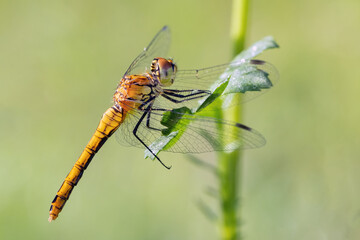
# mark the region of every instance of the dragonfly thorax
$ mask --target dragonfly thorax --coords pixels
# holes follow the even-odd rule
[[[159,81],[155,80],[153,76],[149,72],[141,75],[128,75],[123,77],[118,86],[113,97],[114,102],[116,106],[119,106],[126,111],[128,111],[132,109],[136,109],[144,107],[148,103],[154,99],[162,93],[162,89],[159,85]]]
[[[160,58],[154,58],[151,65],[150,72],[146,72],[142,74],[126,75],[122,78],[113,97],[114,102],[116,106],[120,107],[126,111],[133,109],[141,109],[145,107],[157,97],[163,93],[163,87],[167,87],[172,85],[174,81],[177,68],[171,59],[167,59],[158,57]]]
[[[158,83],[162,86],[168,87],[172,85],[175,79],[176,72],[177,70],[177,66],[176,66],[171,59],[167,59],[159,57],[157,57],[152,61],[151,68],[151,72],[154,78],[160,82]]]

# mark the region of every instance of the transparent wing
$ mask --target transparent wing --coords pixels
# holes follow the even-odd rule
[[[242,60],[244,61],[239,61],[215,66],[207,68],[190,70],[178,70],[174,83],[163,91],[173,92],[170,97],[177,101],[170,101],[161,95],[154,101],[154,108],[171,109],[183,107],[187,107],[191,109],[197,108],[203,100],[210,95],[212,91],[211,86],[217,82],[222,82],[226,80],[230,77],[237,71],[242,81],[257,85],[259,80],[252,73],[259,70],[266,75],[271,82],[271,86],[277,83],[279,75],[275,67],[269,63],[261,60]],[[243,94],[242,101],[244,103],[268,91],[268,89],[262,87],[261,91],[247,91]],[[223,108],[227,108],[233,106],[231,99],[235,94],[226,94],[222,96],[223,100]]]
[[[172,120],[177,121],[180,133],[174,138],[178,140],[173,146],[165,151],[181,153],[199,153],[217,151],[226,151],[234,149],[238,147],[243,148],[256,148],[265,145],[265,140],[263,136],[255,130],[241,124],[208,117],[195,116],[190,114],[179,114],[177,118]],[[167,129],[160,123],[164,112],[153,110],[139,125],[137,135],[141,138],[143,142],[149,146],[163,135],[160,130]],[[133,130],[138,123],[140,118],[145,112],[139,110],[135,110],[127,116],[125,121],[118,130],[116,134],[118,141],[122,144],[143,148],[145,147],[137,140],[133,134]],[[218,131],[219,125],[223,131]]]
[[[164,26],[155,36],[150,43],[135,59],[131,64],[125,73],[124,76],[126,75],[141,74],[149,71],[153,58],[158,57],[166,57],[166,55],[170,46],[171,39],[169,26]]]
[[[246,81],[247,71],[252,68],[259,70],[267,74],[272,84],[275,85],[279,79],[279,74],[275,67],[269,63],[261,60],[243,60],[239,61],[215,66],[201,69],[185,70],[178,70],[175,80],[174,84],[169,89],[199,89],[203,90],[210,89],[210,86],[219,79],[222,81],[227,79],[233,73],[235,69],[244,70],[243,75]],[[248,91],[244,93],[243,103],[266,92],[268,89],[263,89],[260,91]],[[249,79],[249,81],[253,81],[253,79]]]

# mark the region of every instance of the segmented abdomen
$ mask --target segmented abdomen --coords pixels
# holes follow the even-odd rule
[[[94,134],[73,167],[60,188],[51,204],[49,215],[49,221],[55,220],[58,216],[64,206],[70,195],[73,189],[77,184],[81,178],[82,174],[89,164],[94,156],[99,150],[106,141],[117,129],[123,121],[125,116],[126,112],[117,108],[113,106],[106,111],[103,116]]]

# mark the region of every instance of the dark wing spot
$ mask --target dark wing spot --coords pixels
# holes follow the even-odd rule
[[[254,59],[250,60],[250,63],[256,65],[264,65],[265,63],[265,61]]]
[[[240,123],[236,123],[236,127],[241,128],[248,131],[249,131],[253,130],[249,127]]]

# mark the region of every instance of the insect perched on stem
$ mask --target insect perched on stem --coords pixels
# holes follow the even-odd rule
[[[243,124],[225,121],[220,119],[202,116],[194,113],[189,109],[198,106],[197,111],[214,96],[209,88],[226,69],[242,69],[259,70],[268,75],[275,70],[272,66],[263,61],[257,60],[243,60],[208,68],[191,70],[178,70],[172,59],[164,58],[170,44],[170,33],[169,28],[164,26],[156,35],[149,45],[131,64],[120,81],[113,97],[114,104],[103,115],[95,132],[63,183],[51,204],[49,221],[55,220],[67,201],[73,189],[79,181],[83,173],[95,155],[110,136],[117,130],[119,141],[128,145],[145,148],[150,155],[158,160],[166,169],[171,168],[162,162],[157,154],[160,150],[185,153],[199,153],[213,151],[226,151],[237,147],[246,148],[254,148],[264,145],[265,141],[261,134]],[[165,146],[157,150],[153,143],[164,137],[167,138]],[[222,132],[216,129],[221,124]],[[203,101],[203,105],[199,107],[199,101]]]

